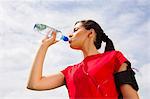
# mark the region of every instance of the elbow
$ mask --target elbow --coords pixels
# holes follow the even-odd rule
[[[42,91],[44,89],[42,89],[36,84],[28,84],[26,87],[27,89],[37,91]]]
[[[36,89],[36,84],[30,83],[28,83],[26,87],[27,89],[32,90],[36,90],[37,88]]]
[[[33,85],[29,84],[25,87],[30,90],[35,90],[36,89]]]
[[[39,89],[33,86],[27,86],[26,88],[30,90],[41,91]]]
[[[29,85],[27,85],[26,88],[30,90],[34,90],[34,88]]]

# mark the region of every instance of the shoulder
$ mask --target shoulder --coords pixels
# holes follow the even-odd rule
[[[111,50],[113,51],[108,51],[108,53],[113,53],[117,54],[118,53],[123,53],[121,51],[117,50]],[[107,53],[107,52],[106,51],[106,53]]]
[[[106,56],[113,59],[115,62],[116,63],[118,64],[119,62],[119,65],[125,61],[127,61],[126,57],[124,56],[122,52],[117,50],[115,50],[111,51],[105,52]]]
[[[64,70],[60,71],[65,75],[74,71],[79,68],[80,64],[79,62],[78,64],[67,66]]]
[[[117,50],[112,50],[114,51],[108,51],[103,54],[105,55],[114,56],[123,55],[121,51]]]
[[[116,55],[123,55],[123,53],[121,51],[117,50],[112,50],[114,51],[109,51],[105,53]]]

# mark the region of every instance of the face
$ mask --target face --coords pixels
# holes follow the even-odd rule
[[[71,48],[81,50],[85,44],[86,40],[88,39],[88,35],[90,32],[90,31],[85,29],[82,25],[82,23],[77,23],[74,27],[74,32],[73,33],[69,35],[70,39],[69,41],[70,45]]]

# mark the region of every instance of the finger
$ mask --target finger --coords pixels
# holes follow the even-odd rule
[[[49,39],[49,36],[46,34],[42,40],[42,42],[43,42],[48,39]]]
[[[54,30],[52,33],[52,38],[56,39],[56,32]]]
[[[49,38],[48,35],[46,35],[43,40],[45,40]]]
[[[60,42],[58,41],[54,41],[54,43]]]

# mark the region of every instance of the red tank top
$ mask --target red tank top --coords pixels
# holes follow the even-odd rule
[[[122,63],[123,63],[128,60],[123,56],[123,55],[121,52],[117,51],[111,51],[100,54],[99,54],[88,56],[81,62],[72,66],[69,66],[65,69],[61,71],[64,74],[66,83],[66,87],[67,87],[70,99],[117,99],[118,97],[117,89],[116,88],[114,78],[114,73],[117,72]]]

